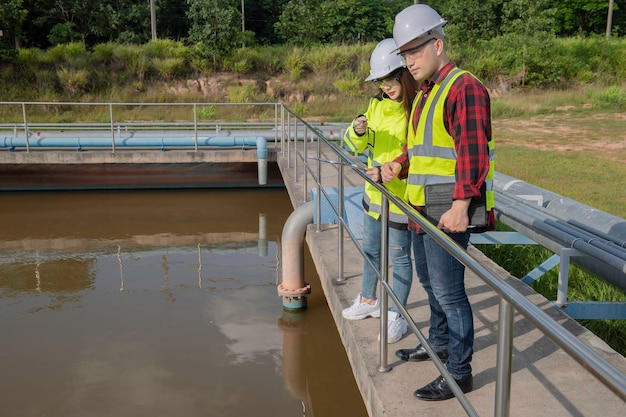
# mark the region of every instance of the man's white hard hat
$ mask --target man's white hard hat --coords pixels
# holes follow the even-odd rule
[[[434,32],[444,35],[443,26],[448,22],[429,6],[424,4],[414,4],[402,10],[396,15],[393,30],[393,38],[397,46],[396,51],[408,43],[415,39]]]

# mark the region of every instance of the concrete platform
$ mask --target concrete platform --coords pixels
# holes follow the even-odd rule
[[[153,189],[176,188],[221,188],[260,187],[257,150],[253,148],[239,149],[229,148],[201,148],[197,151],[181,149],[169,149],[163,152],[157,148],[151,149],[138,149],[120,148],[114,152],[99,148],[90,149],[86,148],[79,152],[72,149],[53,150],[36,148],[28,152],[22,149],[14,151],[0,151],[0,191],[69,190],[100,189]],[[277,166],[275,144],[271,144],[268,152],[265,187],[283,187],[283,181]]]
[[[438,371],[431,361],[413,363],[398,361],[394,354],[397,349],[414,347],[419,341],[410,331],[399,343],[389,345],[388,354],[389,372],[379,372],[379,344],[377,340],[380,320],[371,318],[359,321],[347,321],[342,318],[341,310],[349,305],[360,290],[363,259],[347,236],[344,241],[344,281],[339,282],[339,263],[337,255],[337,224],[324,225],[319,232],[313,223],[306,232],[306,241],[317,269],[329,307],[332,313],[370,417],[445,416],[466,415],[458,401],[454,399],[442,402],[423,402],[412,397],[414,390],[426,384],[438,376]],[[585,416],[622,417],[626,415],[626,403],[547,338],[528,320],[516,313],[514,317],[514,344],[510,415],[522,417]],[[493,416],[495,407],[496,352],[499,297],[478,277],[468,270],[466,277],[467,290],[474,311],[475,331],[475,351],[473,361],[474,391],[466,395],[479,416]],[[626,373],[626,359],[614,351],[605,343],[554,306],[547,300],[494,263],[471,246],[469,252],[591,348],[622,372]],[[278,162],[294,208],[303,203],[315,185],[312,179],[308,180],[308,190],[303,189],[301,164],[296,177],[284,157],[279,155]],[[429,311],[425,293],[415,278],[407,309],[423,334],[427,334]],[[336,166],[323,163],[322,179],[330,187],[337,187]],[[344,168],[346,187],[362,186],[364,180],[349,168]],[[323,157],[334,159],[330,154]]]

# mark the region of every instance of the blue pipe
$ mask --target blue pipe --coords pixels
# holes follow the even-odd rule
[[[44,147],[48,148],[63,147],[73,147],[80,151],[82,147],[104,147],[113,148],[113,139],[104,137],[60,137],[38,138],[29,138],[27,143],[26,138],[8,137],[3,137],[0,143],[2,148],[6,148],[11,151],[18,147]],[[211,137],[197,138],[197,146],[256,146],[257,149],[259,184],[264,186],[267,182],[267,160],[268,156],[267,143],[265,137],[242,137],[227,136],[223,137]],[[163,151],[167,147],[192,147],[196,145],[196,139],[192,137],[175,137],[147,138],[133,137],[129,138],[114,138],[114,147],[160,147]]]
[[[112,142],[111,138],[101,137],[68,137],[64,138],[50,137],[48,138],[29,138],[28,142],[28,146],[33,147],[112,147]],[[258,158],[267,158],[267,150],[266,139],[263,137],[241,137],[227,136],[225,137],[206,137],[197,139],[198,146],[256,146],[258,149]],[[131,137],[129,138],[115,138],[114,146],[143,147],[153,147],[157,146],[164,147],[168,146],[172,147],[179,146],[195,146],[195,139],[192,137],[173,137],[147,138]],[[2,147],[12,149],[19,147],[27,147],[27,143],[26,138],[8,137],[2,138]]]

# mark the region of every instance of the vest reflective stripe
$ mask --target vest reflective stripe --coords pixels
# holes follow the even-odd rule
[[[346,131],[345,142],[352,151],[368,155],[368,167],[380,166],[386,162],[391,162],[402,152],[402,148],[406,142],[406,119],[403,104],[386,98],[382,100],[372,98],[365,114],[368,120],[368,130],[362,137],[355,134],[352,124]],[[381,213],[382,195],[374,186],[366,182],[364,188],[364,203],[369,207],[368,214],[377,220]],[[401,198],[405,195],[406,181],[396,179],[384,185],[391,193]],[[408,223],[408,218],[398,207],[390,202],[389,209],[389,220],[396,223],[403,224]]]
[[[468,72],[455,67],[441,83],[434,85],[426,101],[416,129],[411,122],[408,133],[408,156],[410,164],[409,168],[405,198],[414,206],[425,206],[424,189],[425,185],[455,182],[455,172],[457,155],[453,139],[445,129],[444,116],[444,105],[451,87],[458,78]],[[494,164],[494,158],[493,139],[489,143],[489,154],[490,166],[485,183],[487,192],[486,197],[488,210],[494,206],[493,184]],[[423,93],[420,92],[414,101],[412,113],[413,115]]]
[[[486,190],[486,206],[487,210],[491,210],[495,205],[494,179],[495,168],[495,155],[494,142],[493,138],[489,143],[489,157],[490,165],[489,170],[487,176],[485,180]]]
[[[372,202],[371,196],[364,192],[363,202],[368,206],[369,210],[368,214],[373,217],[377,219],[382,212],[382,194],[377,192],[378,193],[374,194],[380,196],[380,200],[377,204]],[[389,221],[400,224],[408,224],[408,218],[395,204],[391,203],[389,205]]]

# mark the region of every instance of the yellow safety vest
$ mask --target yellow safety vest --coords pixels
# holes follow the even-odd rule
[[[345,142],[353,152],[365,154],[368,158],[368,167],[382,166],[385,162],[391,162],[402,153],[402,149],[406,143],[406,117],[403,104],[387,98],[382,99],[375,97],[370,100],[366,113],[368,128],[366,133],[362,136],[358,136],[354,130],[352,123],[346,132]],[[382,194],[367,181],[364,188],[364,202],[368,210],[368,214],[377,220],[381,214]],[[389,203],[389,222],[401,225],[405,225],[409,222],[407,217],[395,204]],[[384,185],[389,191],[400,198],[404,197],[407,181],[396,179]]]
[[[430,92],[420,116],[416,130],[411,122],[408,132],[408,156],[410,165],[408,173],[405,199],[412,205],[417,207],[425,205],[424,186],[431,184],[451,183],[455,182],[455,173],[457,154],[454,144],[454,140],[446,130],[444,120],[444,104],[451,87],[460,76],[470,73],[454,67],[441,83],[435,84]],[[494,205],[494,192],[493,188],[494,170],[494,152],[493,139],[488,142],[489,149],[490,167],[485,181],[487,210],[491,210]],[[416,106],[422,96],[420,91],[414,102],[411,114],[415,113]]]

